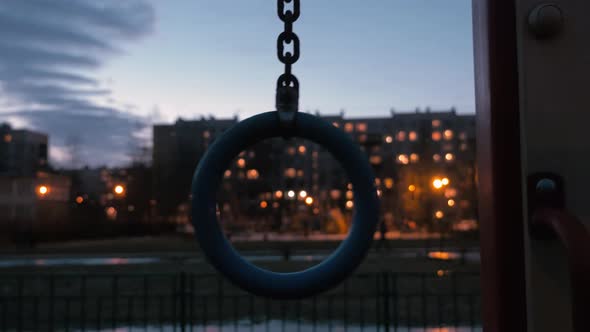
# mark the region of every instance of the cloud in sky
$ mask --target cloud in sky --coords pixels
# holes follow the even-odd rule
[[[57,162],[64,162],[68,159],[64,152],[69,137],[76,137],[83,145],[79,156],[82,162],[93,165],[125,163],[131,146],[138,143],[135,132],[141,130],[147,120],[129,113],[130,107],[112,100],[110,90],[92,75],[110,58],[124,54],[125,45],[148,35],[153,31],[155,23],[154,9],[145,0],[106,0],[102,1],[86,0],[8,0],[0,2],[0,119],[27,125],[50,134],[51,145],[55,146]]]

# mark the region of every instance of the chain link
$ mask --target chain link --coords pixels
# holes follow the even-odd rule
[[[277,54],[279,59],[285,66],[284,73],[277,79],[276,107],[282,123],[289,122],[291,125],[294,121],[295,115],[298,109],[299,91],[299,83],[296,77],[292,73],[292,65],[297,62],[300,56],[300,41],[297,35],[293,31],[293,25],[300,15],[300,0],[277,0],[278,6],[278,16],[284,23],[284,31],[279,34],[277,41]],[[287,45],[292,45],[292,51],[285,51]],[[287,5],[293,2],[293,9],[286,9]]]

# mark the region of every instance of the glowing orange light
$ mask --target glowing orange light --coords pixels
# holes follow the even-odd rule
[[[385,140],[387,144],[388,143],[389,144],[393,142],[393,137],[391,136],[386,136]]]
[[[305,203],[308,205],[312,205],[314,201],[312,197],[308,197],[305,199]]]
[[[232,174],[231,170],[226,170],[224,173],[224,177],[227,178],[231,177]]]
[[[298,152],[301,154],[304,154],[306,151],[306,147],[302,145],[301,144],[298,148]]]
[[[275,192],[275,196],[278,200],[279,199],[283,197],[283,192],[279,190]]]
[[[448,161],[450,161],[454,160],[454,155],[452,153],[448,153],[445,155],[445,159]]]
[[[7,133],[4,137],[4,141],[7,143],[10,143],[12,140],[12,135],[8,134]]]
[[[346,198],[350,200],[353,199],[354,195],[353,191],[350,190],[346,192]]]
[[[81,196],[77,196],[75,201],[76,201],[77,204],[82,204],[84,202],[84,198]]]
[[[307,192],[304,190],[303,190],[299,192],[299,196],[302,198],[308,197],[307,196]]]
[[[43,196],[49,193],[49,188],[47,186],[43,185],[38,187],[37,192],[42,196]]]
[[[245,159],[241,158],[239,159],[238,159],[237,163],[238,167],[243,168],[246,166],[246,162]]]
[[[354,206],[354,202],[349,200],[349,201],[346,202],[346,208],[348,209],[352,209]]]
[[[385,183],[385,187],[388,189],[392,189],[392,188],[394,184],[394,182],[392,178],[386,178],[384,182]]]
[[[112,220],[116,219],[117,215],[117,210],[113,207],[109,207],[105,210],[108,218]]]
[[[445,184],[445,186],[449,184],[450,182],[451,181],[447,178],[443,178],[441,181],[444,186]]]
[[[436,211],[435,216],[438,219],[442,219],[444,217],[444,213],[443,212],[439,210],[440,211]]]
[[[433,180],[433,185],[435,189],[439,189],[443,187],[443,183],[442,180],[437,178],[438,179]]]
[[[455,206],[455,201],[453,199],[449,199],[448,202],[447,201],[449,207],[451,207]]]
[[[437,269],[437,276],[439,277],[443,277],[445,273],[444,271],[439,269],[438,271]]]
[[[414,185],[409,185],[408,189],[410,192],[414,192],[416,190],[416,186]]]
[[[117,195],[121,195],[125,192],[125,188],[121,185],[116,185],[114,189],[114,191]]]
[[[266,201],[261,201],[260,203],[260,207],[263,209],[267,208],[268,204]]]

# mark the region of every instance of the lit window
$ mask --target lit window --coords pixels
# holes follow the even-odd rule
[[[441,139],[441,133],[437,131],[433,131],[435,132],[432,132],[432,136],[431,136],[433,141],[440,141]]]
[[[437,119],[433,120],[432,121],[432,127],[436,128],[440,127],[441,123],[441,121]]]
[[[297,150],[293,147],[289,147],[287,150],[287,153],[292,156],[295,155],[296,151]]]
[[[409,140],[412,141],[416,141],[418,137],[417,133],[415,131],[411,131],[409,134]]]
[[[350,200],[351,199],[353,199],[354,194],[352,190],[351,192],[350,190],[346,192],[346,198]]]
[[[304,154],[306,151],[306,147],[304,145],[300,145],[298,148],[298,152],[301,154]]]
[[[299,197],[302,198],[306,198],[308,195],[306,191],[304,190],[303,190],[299,192]]]
[[[442,219],[444,217],[444,213],[443,212],[439,210],[440,211],[436,211],[435,213],[435,217],[438,219]]]
[[[289,178],[295,178],[297,174],[297,172],[295,168],[287,168],[285,171],[285,176]]]
[[[457,190],[453,188],[449,188],[445,190],[445,197],[448,198],[456,197],[457,193]]]
[[[251,180],[255,180],[259,178],[259,172],[255,169],[251,169],[247,171],[247,178]]]
[[[352,183],[348,183],[347,185],[347,189],[350,190],[352,190],[353,186],[352,187]]]
[[[359,142],[363,143],[367,141],[367,135],[365,134],[361,134],[363,135],[359,135]]]
[[[77,196],[75,201],[76,201],[77,204],[82,204],[84,202],[84,198],[81,196]]]
[[[232,174],[231,170],[226,170],[224,173],[224,177],[227,178],[231,177]]]
[[[278,200],[279,199],[283,197],[283,192],[279,190],[275,192],[275,196]]]
[[[354,202],[349,200],[349,201],[346,202],[346,208],[348,209],[352,209],[354,206]]]
[[[414,185],[409,185],[408,188],[409,191],[412,192],[416,191],[416,186]]]
[[[297,176],[299,177],[303,177],[304,175],[304,171],[302,170],[298,170],[297,172]]]
[[[246,162],[245,159],[242,158],[238,159],[237,164],[237,166],[240,168],[244,168],[246,166]]]
[[[331,124],[335,127],[339,127],[339,123],[338,122],[334,122]]]
[[[399,154],[397,159],[398,163],[406,165],[409,163],[409,159],[407,155],[403,154],[400,155]]]
[[[260,207],[263,209],[266,209],[268,205],[269,204],[265,201],[261,201],[260,203]]]
[[[455,200],[451,199],[450,198],[447,202],[448,206],[451,207],[455,206]]]
[[[345,131],[349,133],[353,132],[354,128],[354,125],[351,123],[346,123],[345,126]]]
[[[365,123],[357,123],[356,126],[356,130],[360,132],[366,132],[367,130],[367,124]]]
[[[385,138],[385,142],[389,144],[393,142],[393,137],[391,136],[386,136]]]
[[[8,134],[5,134],[4,136],[4,140],[6,143],[10,143],[12,140],[12,135]]]
[[[451,140],[453,138],[454,134],[452,130],[447,129],[447,130],[444,131],[444,136],[445,140]]]
[[[385,186],[388,189],[392,189],[392,188],[394,184],[394,182],[392,178],[387,178],[384,180]]]
[[[445,155],[445,159],[448,161],[453,161],[454,159],[454,155],[452,153],[448,153]]]
[[[208,139],[210,138],[210,132],[207,130],[206,129],[203,133],[203,138]]]
[[[382,160],[382,157],[378,155],[375,155],[370,157],[370,163],[374,165],[376,165],[381,164]]]
[[[381,179],[379,178],[375,178],[375,184],[376,186],[380,186],[381,184]]]
[[[113,207],[109,207],[105,209],[105,210],[107,217],[111,220],[115,220],[117,217],[117,210]]]
[[[406,138],[406,132],[404,131],[399,131],[397,134],[397,140],[400,141],[404,141]]]
[[[330,191],[330,197],[334,200],[339,199],[341,195],[341,192],[338,190],[335,189]]]
[[[419,161],[419,155],[414,153],[410,155],[410,161],[413,163],[415,163]]]
[[[438,162],[442,161],[441,160],[441,158],[440,154],[434,154],[433,157],[433,161]]]

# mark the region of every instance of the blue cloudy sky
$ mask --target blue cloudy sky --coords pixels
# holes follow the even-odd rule
[[[227,117],[239,114],[240,118],[273,109],[274,85],[282,68],[276,57],[276,37],[283,27],[276,15],[276,2],[268,0],[231,1],[193,0],[26,0],[7,0],[0,2],[0,120],[11,122],[16,127],[33,128],[50,133],[51,159],[58,165],[67,165],[70,160],[67,144],[74,139],[83,147],[78,158],[91,165],[126,163],[134,146],[149,140],[151,122],[171,122],[180,117],[187,119],[208,115]],[[471,17],[470,0],[383,0],[357,1],[302,0],[302,16],[294,26],[302,41],[302,58],[293,68],[301,83],[301,109],[333,113],[344,109],[349,117],[387,115],[392,107],[400,111],[408,111],[417,108],[447,109],[453,107],[464,113],[474,113]]]

